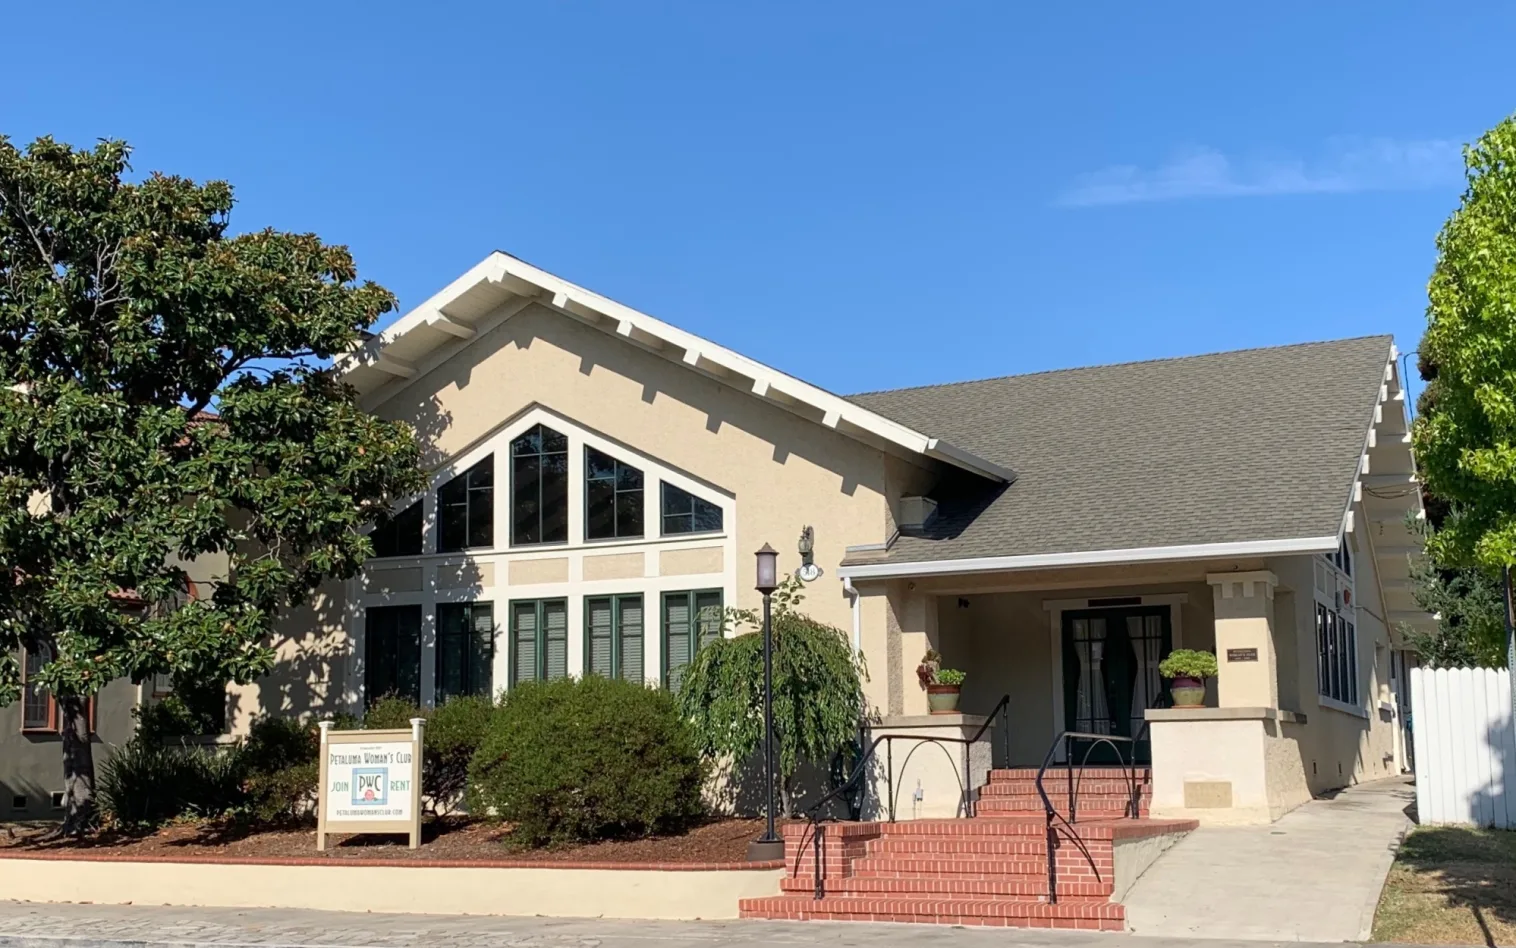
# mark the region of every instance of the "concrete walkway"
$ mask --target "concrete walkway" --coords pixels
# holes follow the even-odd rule
[[[1309,802],[1270,826],[1200,829],[1163,854],[1124,898],[1129,928],[1136,934],[1177,938],[1194,937],[1329,942],[1360,941],[1369,938],[1376,906],[1397,846],[1411,825],[1404,809],[1414,801],[1414,790],[1405,778],[1395,778],[1358,785],[1327,799]]]
[[[1257,943],[1146,938],[1110,933],[838,922],[673,922],[320,912],[307,910],[157,907],[20,903],[0,901],[0,948],[492,948],[812,948],[1014,948],[1258,948]]]

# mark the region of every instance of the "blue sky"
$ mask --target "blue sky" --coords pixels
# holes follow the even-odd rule
[[[79,5],[66,19],[43,3],[9,8],[0,131],[21,142],[46,132],[81,145],[103,135],[133,142],[137,169],[230,179],[240,199],[233,226],[310,230],[352,247],[363,275],[391,287],[408,309],[496,247],[838,392],[1382,332],[1412,350],[1420,333],[1436,233],[1463,188],[1458,147],[1516,108],[1509,51],[1516,6],[1376,3],[1148,4],[606,2]]]

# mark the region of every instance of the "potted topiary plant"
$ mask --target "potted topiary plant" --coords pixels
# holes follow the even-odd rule
[[[966,679],[966,673],[960,670],[941,668],[941,655],[934,649],[929,649],[918,666],[917,671],[919,681],[927,693],[929,711],[934,714],[948,714],[957,713],[962,684]]]
[[[1205,698],[1205,680],[1216,676],[1218,669],[1216,656],[1212,652],[1201,650],[1179,649],[1173,651],[1160,662],[1159,671],[1161,676],[1170,680],[1170,690],[1175,707],[1185,708],[1203,707]]]

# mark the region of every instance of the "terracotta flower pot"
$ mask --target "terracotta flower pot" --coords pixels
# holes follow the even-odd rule
[[[961,685],[929,684],[926,689],[930,714],[948,714],[957,713],[961,690]]]
[[[1176,676],[1170,682],[1170,690],[1175,708],[1188,708],[1203,707],[1206,693],[1205,685],[1203,680],[1187,676]]]

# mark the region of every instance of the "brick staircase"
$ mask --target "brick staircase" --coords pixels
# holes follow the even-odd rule
[[[1077,820],[1072,829],[1060,823],[1055,851],[1057,901],[1048,899],[1048,847],[1044,807],[1035,785],[1035,768],[991,771],[989,782],[979,790],[977,816],[971,819],[926,819],[897,822],[829,823],[823,826],[822,864],[823,898],[816,899],[815,854],[809,823],[784,826],[787,868],[780,895],[742,900],[739,911],[743,918],[885,921],[1121,931],[1124,927],[1124,907],[1112,899],[1120,867],[1139,873],[1144,866],[1118,866],[1123,841],[1155,836],[1179,837],[1197,825],[1192,821],[1160,821],[1147,818],[1151,774],[1141,767],[1137,818],[1127,815],[1130,788],[1127,772],[1118,768],[1087,768],[1079,784]],[[1068,814],[1065,773],[1050,773],[1044,784],[1060,814]],[[1142,848],[1144,855],[1125,858],[1151,858],[1151,847]]]

